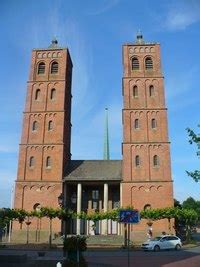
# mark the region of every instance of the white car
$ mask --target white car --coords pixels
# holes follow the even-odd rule
[[[165,235],[163,236],[159,236],[152,239],[143,243],[141,247],[144,250],[152,250],[157,251],[167,249],[171,249],[180,250],[182,246],[181,240],[177,236],[171,235]]]

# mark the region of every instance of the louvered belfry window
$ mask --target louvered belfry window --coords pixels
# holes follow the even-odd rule
[[[148,71],[149,70],[153,69],[153,62],[151,58],[149,57],[148,56],[145,60],[145,67]]]
[[[51,66],[51,74],[55,74],[58,73],[58,62],[53,62]]]
[[[45,72],[45,64],[46,63],[43,62],[39,63],[38,68],[38,74],[44,74]]]
[[[133,59],[132,57],[132,70],[139,70],[139,62],[138,58],[134,57]]]

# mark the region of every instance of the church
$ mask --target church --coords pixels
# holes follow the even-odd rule
[[[164,79],[161,67],[160,45],[157,43],[145,42],[142,35],[138,33],[135,42],[124,44],[122,48],[122,60],[123,64],[122,87],[123,106],[122,113],[123,132],[122,149],[122,160],[109,160],[108,143],[105,144],[105,156],[103,160],[73,160],[71,155],[71,129],[72,73],[73,65],[69,50],[58,46],[58,42],[54,39],[48,48],[40,49],[33,49],[32,53],[29,78],[27,84],[27,91],[25,107],[23,118],[22,134],[19,152],[18,172],[15,187],[15,193],[14,208],[29,210],[38,209],[43,206],[57,208],[60,204],[79,213],[83,211],[88,213],[98,211],[107,211],[120,207],[132,206],[136,209],[141,210],[149,208],[173,207],[173,183],[171,177],[170,152],[170,144],[168,136],[168,130],[167,109],[165,104]],[[100,221],[94,226],[94,222],[75,219],[67,226],[67,233],[72,234],[83,234],[122,235],[124,226],[115,221],[107,220]],[[158,231],[168,231],[168,220],[161,220],[154,223],[154,228]],[[147,220],[141,220],[140,224],[131,225],[131,232],[146,231]],[[53,222],[53,232],[61,232],[61,222],[57,218]],[[39,228],[48,230],[47,220],[41,219]],[[14,223],[14,231],[24,227]],[[38,222],[33,219],[31,227],[35,227]]]

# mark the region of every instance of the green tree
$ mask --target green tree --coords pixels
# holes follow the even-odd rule
[[[60,215],[60,208],[57,209],[49,207],[42,207],[40,210],[40,211],[42,215],[42,217],[48,217],[49,219],[49,246],[51,249],[52,243],[52,221],[54,218],[58,218]]]
[[[188,133],[190,140],[189,138],[189,143],[191,144],[195,143],[197,147],[197,153],[196,153],[199,158],[200,156],[200,134],[195,133],[192,129],[188,128],[186,129]],[[190,171],[186,171],[189,176],[193,178],[195,182],[198,182],[200,179],[200,171],[198,170],[196,170],[192,172]],[[200,125],[197,126],[200,127]]]
[[[176,218],[184,223],[186,230],[186,240],[188,243],[191,239],[191,230],[194,225],[198,222],[198,214],[195,210],[191,209],[186,209],[182,208],[184,209],[177,209],[177,211],[175,217]]]
[[[198,221],[200,221],[200,201],[198,201],[194,199],[191,197],[188,198],[184,201],[182,205],[184,209],[193,210],[197,212],[199,218]]]
[[[174,207],[182,208],[182,205],[179,203],[181,202],[176,199],[174,199]]]

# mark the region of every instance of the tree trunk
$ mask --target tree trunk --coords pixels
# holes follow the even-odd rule
[[[50,217],[50,221],[49,228],[50,226],[49,231],[49,246],[51,249],[52,245],[52,220]]]

